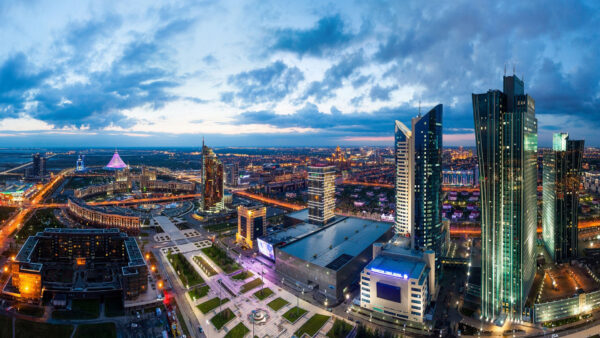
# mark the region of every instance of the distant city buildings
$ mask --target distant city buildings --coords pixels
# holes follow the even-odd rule
[[[555,262],[565,262],[577,257],[578,253],[578,220],[580,177],[584,144],[584,140],[570,140],[567,133],[554,133],[553,138],[553,149],[545,153],[543,163],[543,202],[542,223],[544,244],[550,255]]]
[[[224,209],[224,168],[222,163],[212,149],[202,143],[202,188],[200,200],[200,210],[204,212],[218,212]]]
[[[456,170],[443,170],[442,173],[443,178],[441,183],[446,186],[461,187],[474,187],[479,185],[479,170],[477,165],[474,169]]]
[[[327,224],[330,220],[334,218],[335,204],[335,168],[332,166],[310,166],[308,169],[308,196],[309,222],[316,224]]]
[[[524,306],[534,278],[536,264],[535,257],[537,218],[537,125],[534,100],[524,92],[524,83],[514,75],[504,77],[504,91],[490,90],[485,94],[472,94],[477,153],[481,178],[482,211],[481,234],[482,238],[481,287],[481,313],[484,320],[503,324],[505,320],[520,321],[524,315]]]
[[[425,250],[430,249],[435,252],[435,259],[436,279],[441,275],[441,258],[444,253],[444,229],[442,223],[442,119],[443,105],[438,105],[426,114],[412,119],[412,130],[408,129],[403,123],[396,121],[395,126],[396,180],[396,216],[395,227],[397,235],[406,236],[411,236],[413,248],[417,250]]]
[[[84,161],[85,157],[85,155],[79,155],[79,156],[76,163],[76,171],[79,172],[83,172],[86,170]]]
[[[237,187],[239,183],[239,165],[236,163],[231,163],[226,166],[226,181],[229,186],[233,187]]]
[[[25,170],[25,174],[26,178],[31,180],[42,179],[48,175],[46,163],[47,159],[43,156],[38,153],[32,155],[32,163],[31,167],[30,167]]]
[[[407,320],[421,323],[425,321],[425,316],[431,300],[431,293],[435,288],[435,253],[431,250],[419,251],[402,248],[395,245],[376,243],[373,247],[373,260],[362,270],[360,282],[360,303],[361,307],[371,310],[374,315],[389,316],[395,319]]]
[[[267,222],[266,221],[266,207],[261,205],[255,206],[245,206],[241,205],[237,207],[238,219],[238,230],[236,234],[236,241],[250,248],[256,248],[255,244],[258,237],[266,235]]]

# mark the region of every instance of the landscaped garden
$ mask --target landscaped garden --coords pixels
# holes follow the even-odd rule
[[[97,299],[77,299],[72,301],[71,310],[56,310],[52,312],[52,319],[73,320],[77,320],[94,319],[99,317],[100,313],[100,301]]]
[[[64,338],[70,338],[73,331],[73,325],[62,325],[28,321],[26,320],[17,318],[15,324],[15,337],[22,338],[37,338],[41,337]]]
[[[188,293],[192,299],[193,300],[199,299],[207,295],[207,294],[210,289],[211,288],[207,285],[206,285],[199,287],[195,288],[188,292]]]
[[[294,323],[306,313],[309,312],[306,310],[296,306],[289,310],[285,313],[283,314],[283,318],[284,318],[293,324]]]
[[[250,330],[241,322],[238,324],[229,331],[225,336],[225,338],[243,338]]]
[[[335,320],[332,327],[329,331],[328,330],[327,337],[332,338],[345,337],[349,334],[353,327],[353,326],[344,321],[339,319],[335,319]]]
[[[247,270],[245,270],[231,277],[232,279],[237,280],[244,280],[253,276],[254,275],[251,271]]]
[[[297,337],[301,337],[305,333],[311,337],[315,335],[324,325],[330,318],[330,316],[319,314],[315,314],[298,329],[295,334]]]
[[[217,274],[217,271],[200,256],[195,256],[193,259],[195,262],[209,278]]]
[[[277,298],[267,304],[269,307],[275,311],[277,311],[290,303],[284,299],[280,297]]]
[[[210,246],[212,247],[202,248],[203,253],[207,255],[210,259],[226,273],[229,274],[235,272],[241,268],[237,263],[228,256],[226,252],[220,249],[215,246]]]
[[[228,302],[230,300],[227,298],[221,299],[218,297],[216,297],[209,300],[198,305],[197,308],[204,314],[205,314],[211,311],[219,306],[224,304]]]
[[[254,295],[257,299],[262,300],[266,299],[274,293],[270,288],[262,288],[254,293]]]
[[[241,293],[245,293],[259,286],[263,285],[263,281],[259,278],[257,278],[241,286],[240,291]]]
[[[217,314],[210,320],[217,330],[219,330],[226,324],[230,321],[235,318],[235,316],[231,309],[227,308]]]
[[[27,220],[23,226],[16,235],[16,239],[17,243],[24,243],[27,238],[33,235],[38,234],[36,233],[42,231],[46,228],[61,228],[65,226],[55,217],[54,212],[55,208],[48,208],[46,209],[41,209],[35,210],[31,217]]]
[[[176,254],[170,254],[167,256],[173,267],[180,279],[184,286],[189,287],[204,283],[204,281],[202,278],[186,258],[183,254],[180,253]]]

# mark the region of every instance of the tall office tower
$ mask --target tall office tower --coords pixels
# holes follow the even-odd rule
[[[32,165],[31,176],[38,176],[40,175],[41,163],[41,156],[39,153],[32,155]]]
[[[402,236],[410,236],[413,230],[413,211],[412,206],[414,187],[413,175],[414,145],[412,138],[412,133],[401,121],[395,121],[395,164],[396,168],[395,181],[395,197],[396,201],[395,224],[395,233]]]
[[[441,258],[444,254],[443,249],[444,235],[441,212],[442,204],[442,117],[443,107],[440,103],[426,114],[412,119],[412,138],[414,143],[413,150],[414,175],[413,179],[414,185],[414,203],[412,243],[414,248],[418,250],[431,250],[435,251],[436,287],[441,275]]]
[[[227,182],[229,186],[235,187],[238,186],[239,171],[239,167],[237,163],[231,163],[226,166],[226,168]]]
[[[36,174],[40,176],[41,177],[45,177],[47,174],[46,157],[41,157],[40,162],[40,166],[39,173]]]
[[[504,78],[504,91],[490,90],[485,94],[472,94],[477,152],[479,166],[482,215],[481,219],[482,235],[482,268],[481,305],[483,318],[490,321],[495,320],[499,325],[506,320],[518,321],[522,320],[523,310],[535,273],[535,246],[537,222],[537,206],[536,202],[537,182],[537,120],[535,116],[535,102],[530,96],[524,93],[524,82],[513,75]]]
[[[550,255],[555,262],[566,262],[573,258],[577,257],[578,249],[578,213],[580,176],[584,146],[584,140],[570,140],[567,133],[554,133],[553,138],[553,149],[544,155],[543,164],[543,210],[542,219],[544,243]]]
[[[223,182],[224,176],[223,164],[211,148],[205,146],[203,141],[202,152],[202,189],[200,201],[200,209],[206,212],[217,212],[224,209],[224,186]]]
[[[236,239],[238,243],[243,243],[250,248],[254,248],[257,238],[266,234],[266,229],[267,225],[266,218],[266,207],[261,205],[248,207],[240,205],[237,209],[238,213],[238,231],[236,235]]]
[[[335,204],[335,167],[331,166],[310,166],[308,170],[308,198],[309,222],[323,225],[330,221],[334,216]]]
[[[396,120],[395,127],[396,190],[396,212],[395,229],[397,234],[404,236],[411,236],[413,248],[419,250],[431,250],[435,251],[436,285],[441,274],[441,259],[443,255],[444,229],[442,225],[441,209],[442,165],[442,117],[443,107],[440,103],[426,114],[412,119],[412,132],[402,123]]]

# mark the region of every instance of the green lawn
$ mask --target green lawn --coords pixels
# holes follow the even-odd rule
[[[203,297],[206,296],[210,288],[208,285],[206,285],[199,287],[195,288],[188,292],[188,293],[193,300],[195,300]]]
[[[296,331],[296,336],[301,337],[305,333],[311,337],[315,335],[324,324],[329,320],[330,316],[319,314],[315,314]]]
[[[269,307],[275,311],[277,311],[290,303],[284,299],[280,297],[277,298],[267,304]]]
[[[106,298],[104,304],[105,302],[105,306],[104,308],[106,317],[117,317],[125,315],[124,310],[123,303],[122,299],[118,298]]]
[[[243,338],[250,330],[241,322],[238,324],[229,331],[224,337],[227,338]]]
[[[226,324],[230,321],[235,318],[235,316],[231,309],[227,308],[221,312],[217,314],[210,320],[217,330],[219,330]]]
[[[240,266],[233,260],[228,256],[226,252],[214,246],[203,248],[202,250],[204,254],[208,257],[218,266],[226,273],[229,274],[234,272],[240,269]]]
[[[261,279],[259,278],[257,278],[245,284],[240,288],[240,292],[243,293],[245,293],[259,286],[263,285],[263,283]]]
[[[284,312],[283,317],[289,321],[290,323],[294,323],[306,313],[308,312],[308,311],[296,306],[285,313]]]
[[[71,310],[56,310],[52,312],[52,318],[55,319],[71,320],[72,319],[93,319],[98,318],[100,309],[100,301],[97,299],[84,299],[80,300],[72,300]]]
[[[57,219],[54,215],[54,208],[48,208],[46,209],[41,209],[35,210],[31,217],[27,220],[23,226],[18,232],[15,236],[18,236],[17,241],[19,243],[24,243],[27,238],[34,235],[38,232],[42,231],[46,228],[61,228],[65,226],[57,220]]]
[[[211,277],[217,274],[217,271],[200,256],[195,256],[193,259],[195,262],[203,271],[207,276]]]
[[[244,280],[253,276],[254,275],[251,271],[247,270],[245,270],[233,276],[232,275],[232,279],[237,280]]]
[[[12,318],[7,316],[1,315],[0,316],[0,337],[12,337]]]
[[[209,300],[198,305],[197,308],[204,314],[205,314],[211,311],[216,308],[220,305],[225,304],[230,300],[227,298],[225,298],[220,301],[219,297],[216,297]]]
[[[263,288],[260,290],[254,293],[254,295],[257,299],[262,300],[266,299],[274,293],[271,289],[267,287],[268,288]]]
[[[39,323],[25,320],[21,319],[16,319],[15,326],[15,334],[16,338],[38,338],[42,337],[63,338],[68,338],[71,336],[73,329],[73,325],[56,325],[45,323]]]
[[[37,317],[42,317],[44,314],[44,309],[45,308],[41,307],[26,305],[21,305],[17,308],[17,312],[28,316]]]
[[[349,333],[352,330],[353,326],[342,320],[337,319],[336,318],[332,327],[328,332],[327,337],[331,338],[346,337]]]
[[[74,338],[117,338],[116,328],[115,324],[111,322],[106,323],[90,324],[79,324],[75,331]]]
[[[194,268],[185,257],[183,254],[179,253],[177,254],[169,254],[168,258],[177,274],[184,286],[189,287],[195,286],[199,284],[204,283],[204,281]]]

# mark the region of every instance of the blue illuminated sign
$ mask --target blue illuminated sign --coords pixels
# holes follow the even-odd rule
[[[408,275],[395,272],[387,271],[381,269],[375,268],[370,269],[374,272],[391,276],[399,278],[408,279]]]

